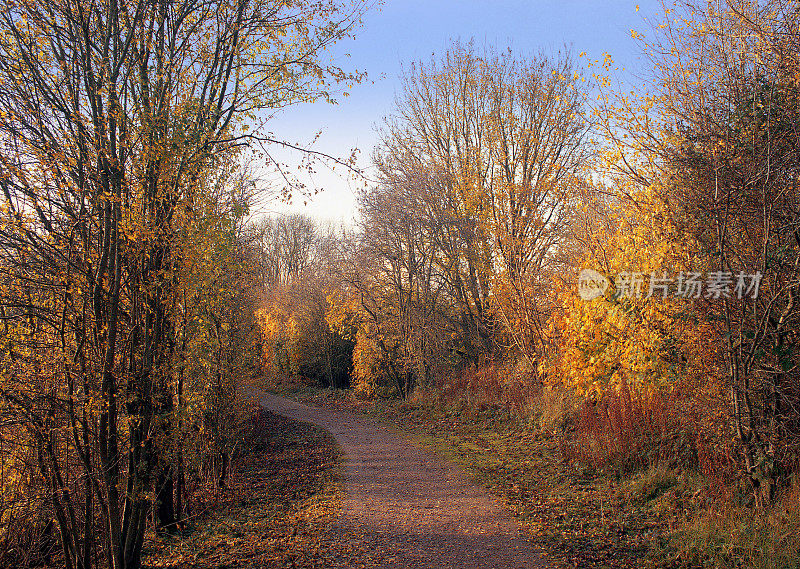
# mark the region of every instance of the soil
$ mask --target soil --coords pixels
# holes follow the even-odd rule
[[[345,494],[341,509],[324,540],[325,559],[329,567],[414,568],[522,568],[547,566],[506,506],[470,480],[460,468],[420,448],[371,418],[342,411],[310,407],[275,395],[259,395],[260,404],[276,414],[321,426],[334,436],[343,453],[343,481]]]

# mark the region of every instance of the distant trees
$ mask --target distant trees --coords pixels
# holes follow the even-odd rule
[[[262,283],[266,289],[279,284],[287,284],[297,279],[298,275],[313,262],[314,248],[317,237],[317,228],[309,217],[299,214],[291,214],[273,218],[265,218],[257,222],[256,235],[262,254],[260,258]]]
[[[264,361],[269,375],[302,377],[326,386],[342,388],[349,386],[352,363],[352,342],[330,327],[326,319],[329,306],[329,296],[335,293],[339,288],[338,270],[341,236],[331,228],[325,229],[306,216],[298,213],[260,220],[254,231],[262,272],[264,295],[258,314],[262,335]]]
[[[583,138],[587,130],[581,94],[573,84],[575,72],[568,56],[517,59],[510,53],[478,55],[471,45],[456,44],[438,61],[412,66],[406,77],[396,113],[386,124],[375,157],[379,183],[360,197],[362,220],[359,242],[360,275],[349,279],[350,294],[358,297],[366,324],[361,337],[367,339],[401,394],[406,395],[416,383],[431,384],[433,369],[451,369],[498,355],[508,348],[529,361],[528,369],[535,369],[546,339],[543,333],[550,310],[550,293],[561,247],[588,150]]]

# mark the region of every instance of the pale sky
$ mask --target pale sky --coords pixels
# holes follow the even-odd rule
[[[339,105],[319,104],[290,107],[269,122],[269,130],[292,142],[309,143],[319,130],[323,132],[313,148],[346,158],[354,146],[360,150],[360,166],[368,167],[376,138],[375,129],[392,110],[399,87],[401,70],[414,61],[429,62],[432,55],[439,56],[449,47],[452,38],[467,42],[473,37],[477,48],[487,45],[501,50],[510,47],[518,57],[540,52],[555,53],[566,46],[572,49],[579,67],[589,59],[602,59],[605,52],[611,55],[627,80],[635,82],[634,72],[641,66],[640,45],[631,36],[631,29],[646,35],[650,28],[647,19],[660,20],[663,14],[661,3],[652,1],[610,0],[387,0],[384,4],[368,13],[354,39],[337,44],[333,55],[342,68],[363,70],[368,73],[368,80],[352,89],[346,98],[339,97]],[[273,202],[269,210],[303,212],[321,219],[350,223],[357,214],[353,189],[358,185],[342,172],[338,174],[322,169],[306,184],[324,189],[305,205],[297,199],[290,205]],[[586,52],[587,58],[577,59],[580,52]],[[281,154],[282,159],[292,161],[292,156]]]

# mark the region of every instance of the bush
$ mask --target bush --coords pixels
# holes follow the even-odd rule
[[[624,385],[619,391],[610,393],[599,400],[587,398],[578,409],[574,432],[562,440],[562,451],[566,460],[579,462],[613,470],[620,474],[660,464],[685,467],[696,465],[697,457],[695,438],[690,426],[680,421],[675,411],[676,403],[660,393],[636,394]]]

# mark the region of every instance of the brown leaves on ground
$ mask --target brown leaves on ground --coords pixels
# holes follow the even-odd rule
[[[629,568],[660,564],[654,553],[659,544],[685,517],[695,507],[686,503],[694,491],[691,480],[679,475],[644,472],[630,478],[596,471],[591,466],[564,459],[558,436],[522,424],[503,410],[489,406],[481,410],[466,407],[458,410],[437,405],[394,401],[363,402],[334,391],[324,390],[317,392],[307,389],[298,393],[302,399],[312,404],[369,413],[395,426],[398,430],[461,465],[494,494],[502,497],[528,529],[532,540],[553,567],[600,567]]]
[[[336,490],[339,473],[337,465],[338,448],[332,437],[320,428],[263,411],[257,415],[254,443],[250,451],[243,454],[231,486],[220,499],[218,507],[204,518],[189,520],[189,527],[177,536],[149,536],[146,545],[144,566],[183,569],[297,567],[318,567],[317,556],[326,527],[341,502]]]

